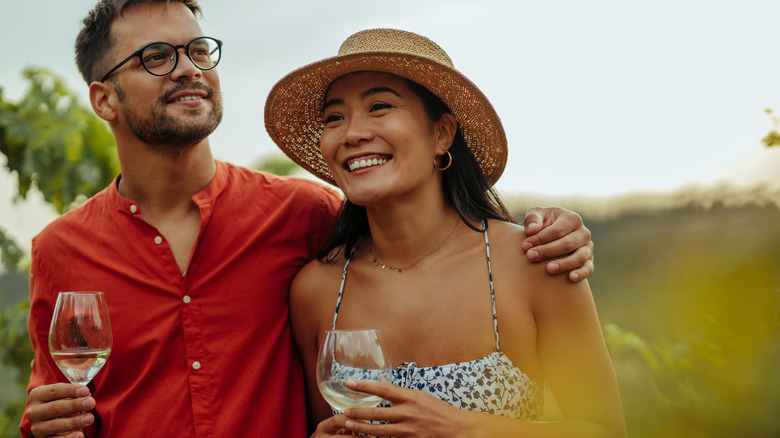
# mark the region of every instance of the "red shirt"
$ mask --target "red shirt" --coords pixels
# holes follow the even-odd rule
[[[84,204],[54,221],[33,239],[29,330],[35,354],[28,391],[39,385],[67,381],[50,358],[47,343],[49,327],[58,291],[99,290],[106,294],[114,340],[111,356],[89,386],[96,401],[96,424],[88,429],[88,436],[117,437],[255,437],[303,437],[306,433],[305,407],[302,370],[292,343],[288,315],[288,291],[293,276],[315,253],[329,233],[341,202],[336,192],[309,180],[279,177],[218,162],[216,176],[208,186],[192,198],[201,210],[201,230],[192,252],[186,275],[182,275],[163,236],[142,219],[136,203],[119,195],[115,182]],[[30,435],[30,423],[23,417],[21,428],[23,436]]]

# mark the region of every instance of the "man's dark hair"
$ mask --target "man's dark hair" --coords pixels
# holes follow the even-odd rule
[[[445,203],[455,209],[465,224],[476,231],[483,231],[478,225],[482,219],[495,219],[518,223],[503,203],[485,175],[471,152],[459,128],[449,151],[452,157],[452,163],[448,170],[442,172],[442,185]],[[320,260],[332,261],[341,253],[348,257],[356,249],[360,239],[370,233],[367,215],[365,207],[358,206],[346,200],[342,206],[328,245],[319,252],[317,256]],[[439,98],[426,88],[410,80],[405,80],[410,89],[422,99],[427,114],[431,120],[439,120],[443,114],[452,112]]]
[[[100,0],[83,21],[83,27],[77,36],[75,48],[77,66],[84,80],[89,84],[100,79],[110,67],[106,61],[115,42],[111,37],[111,28],[113,21],[122,16],[126,10],[141,5],[160,3],[168,4],[177,2],[185,4],[195,15],[201,15],[201,10],[196,0]]]

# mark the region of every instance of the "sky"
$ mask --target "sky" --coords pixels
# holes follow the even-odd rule
[[[438,43],[452,58],[456,67],[483,90],[502,118],[509,142],[509,162],[497,188],[504,193],[522,192],[553,195],[607,196],[635,191],[660,191],[706,182],[762,151],[760,140],[772,126],[763,109],[771,106],[780,112],[779,0],[710,1],[684,0],[627,1],[611,0],[528,1],[524,0],[397,0],[391,1],[345,0],[338,2],[311,0],[201,0],[203,33],[225,41],[219,69],[225,108],[223,123],[210,138],[215,157],[244,166],[279,151],[265,132],[262,119],[265,99],[274,83],[293,69],[336,54],[341,42],[353,33],[366,28],[389,27],[421,33]],[[87,105],[87,89],[73,62],[73,45],[81,21],[96,0],[3,1],[0,5],[0,34],[6,42],[0,68],[0,83],[6,100],[17,101],[27,89],[21,73],[27,66],[46,67],[62,77],[70,89]],[[6,192],[11,179],[0,178]]]

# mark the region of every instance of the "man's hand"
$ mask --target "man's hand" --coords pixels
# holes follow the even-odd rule
[[[594,269],[593,255],[594,249],[590,231],[585,227],[581,217],[576,213],[557,207],[542,208],[538,207],[532,207],[527,210],[524,220],[524,226],[529,237],[523,242],[522,247],[531,263],[558,257],[567,256],[548,263],[546,269],[551,274],[569,272],[568,276],[571,281],[579,281],[591,275]]]
[[[31,425],[31,431],[35,437],[48,437],[55,436],[59,437],[78,438],[85,437],[81,430],[94,422],[94,417],[89,411],[95,408],[95,400],[90,395],[90,390],[86,386],[64,383],[58,383],[50,385],[43,385],[32,389],[29,394],[29,406],[26,412],[26,416]]]

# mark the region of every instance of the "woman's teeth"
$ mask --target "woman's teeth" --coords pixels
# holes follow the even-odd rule
[[[350,172],[355,170],[373,166],[384,164],[387,162],[387,158],[376,158],[372,159],[367,159],[357,160],[352,162],[348,164]]]

